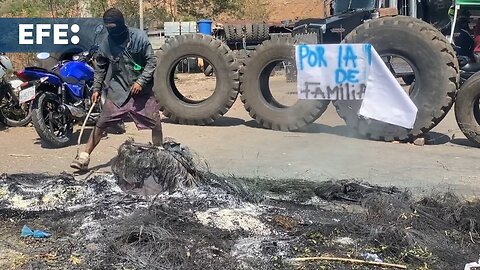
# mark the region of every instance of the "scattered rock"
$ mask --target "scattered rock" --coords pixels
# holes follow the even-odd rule
[[[419,138],[415,139],[413,143],[415,144],[413,145],[420,146],[424,146],[426,142],[425,138],[421,137],[423,138]]]

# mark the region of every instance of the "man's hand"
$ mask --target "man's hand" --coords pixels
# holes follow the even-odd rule
[[[142,88],[142,86],[138,83],[136,82],[135,81],[131,87],[131,90],[133,94],[139,94],[141,92]]]
[[[97,103],[100,100],[101,96],[99,91],[94,91],[92,95],[91,100],[93,103]]]

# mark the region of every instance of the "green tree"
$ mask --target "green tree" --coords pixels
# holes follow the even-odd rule
[[[101,17],[106,10],[112,6],[117,8],[123,12],[127,25],[131,27],[139,27],[139,4],[138,0],[116,0],[110,7],[106,0],[90,0],[90,10],[93,16],[97,17]],[[171,19],[162,3],[154,0],[148,1],[149,0],[144,0],[144,27],[154,27],[160,25],[163,21]]]
[[[55,18],[60,17],[75,17],[80,15],[80,11],[81,9],[79,0],[10,0],[2,3],[0,10],[2,16],[15,17],[51,17]]]
[[[165,7],[161,6],[156,6],[152,5],[151,7],[147,8],[146,9],[144,13],[144,23],[145,27],[150,28],[159,27],[163,27],[163,22],[172,20],[172,17],[168,12]]]
[[[88,4],[88,9],[90,12],[92,17],[102,17],[103,13],[107,10],[108,6],[108,4],[107,0],[90,0]]]

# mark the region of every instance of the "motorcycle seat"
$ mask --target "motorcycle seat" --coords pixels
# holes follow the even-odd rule
[[[480,71],[480,63],[469,63],[467,64],[461,68],[463,71],[470,72],[475,72]]]

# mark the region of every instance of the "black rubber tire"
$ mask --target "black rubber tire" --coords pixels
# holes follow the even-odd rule
[[[253,27],[253,33],[255,37],[255,40],[261,42],[270,39],[269,30],[269,26],[266,24],[254,24]]]
[[[457,94],[455,105],[455,115],[457,123],[464,135],[472,142],[478,147],[480,147],[480,108],[479,104],[480,94],[480,73],[477,73],[472,76],[464,83],[460,89]]]
[[[174,37],[169,42],[164,44],[156,54],[158,59],[158,63],[155,73],[154,93],[165,116],[178,123],[184,124],[203,125],[210,124],[225,114],[231,107],[234,103],[239,93],[239,65],[235,60],[230,49],[222,42],[210,36],[199,34],[187,34]],[[216,87],[213,94],[208,98],[202,101],[192,101],[182,96],[176,87],[173,80],[174,69],[178,61],[187,56],[197,56],[207,60],[213,68],[216,79]]]
[[[31,112],[24,118],[18,121],[11,119],[3,115],[4,114],[0,112],[0,121],[6,125],[6,126],[13,127],[23,127],[27,125],[31,122],[32,118],[32,116]],[[31,106],[30,104],[29,106]]]
[[[73,125],[70,125],[70,127],[67,131],[65,137],[59,138],[52,133],[47,127],[42,111],[44,106],[44,103],[48,100],[58,100],[58,97],[52,93],[46,92],[42,92],[39,97],[35,100],[34,105],[32,112],[32,122],[35,129],[37,133],[43,142],[52,147],[56,148],[60,148],[68,146],[72,141]]]
[[[235,27],[236,41],[243,41],[243,34],[244,36],[243,27],[245,26],[241,25],[236,25]]]
[[[452,107],[458,87],[459,79],[459,71],[458,62],[455,57],[455,53],[445,36],[432,26],[420,20],[403,16],[395,16],[393,17],[384,17],[366,22],[355,29],[347,35],[343,43],[369,43],[373,45],[380,56],[391,53],[401,56],[410,62],[416,72],[415,85],[410,96],[418,109],[417,118],[412,130],[378,121],[361,117],[357,114],[362,101],[333,101],[340,117],[344,119],[348,126],[355,128],[360,134],[374,140],[393,141],[411,141],[429,131],[441,121]]]
[[[4,110],[0,110],[0,121],[6,125],[6,126],[13,127],[20,127],[25,126],[31,122],[32,118],[32,114],[31,109],[33,105],[32,101],[29,102],[24,104],[27,105],[29,109],[29,113],[23,118],[19,120],[12,119],[5,115],[3,111]],[[10,93],[6,93],[4,97],[4,99],[9,99],[10,97]]]
[[[261,31],[262,29],[261,33],[262,33],[260,36],[261,40],[266,40],[270,39],[270,37],[269,26],[266,24],[261,24]]]
[[[238,42],[243,40],[243,29],[242,31],[243,26],[241,25],[225,25],[224,30],[225,28],[225,33],[226,41],[231,42]]]
[[[240,49],[242,50],[237,50],[233,51],[234,55],[234,56],[236,60],[240,66],[241,67],[243,66],[248,58],[251,54],[251,52],[250,50]]]
[[[254,35],[256,41],[261,41],[260,34],[261,31],[260,26],[259,24],[254,24],[252,27],[253,31],[253,35]]]
[[[229,41],[231,40],[231,36],[230,25],[224,25],[225,39],[225,41]]]
[[[256,122],[265,128],[284,131],[296,131],[310,124],[320,117],[328,107],[329,102],[320,100],[298,100],[294,105],[287,107],[283,107],[276,102],[271,93],[268,84],[270,72],[264,71],[275,66],[267,67],[276,61],[288,60],[294,64],[294,40],[290,38],[279,38],[277,39],[268,40],[260,44],[246,61],[245,66],[241,68],[241,98],[245,108]]]
[[[253,29],[253,25],[251,24],[246,24],[245,27],[245,37],[247,42],[249,42],[256,41],[256,37],[255,37]]]
[[[210,65],[208,65],[207,68],[205,68],[204,72],[205,76],[212,76],[214,74],[213,67]]]
[[[234,25],[225,25],[224,29],[225,31],[225,37],[226,41],[230,42],[238,40],[237,39],[236,30]]]

